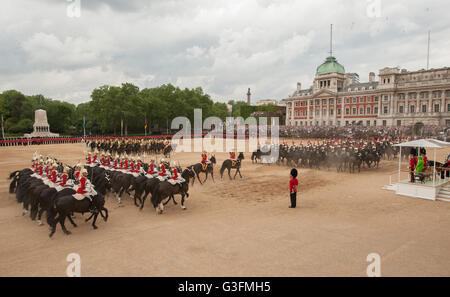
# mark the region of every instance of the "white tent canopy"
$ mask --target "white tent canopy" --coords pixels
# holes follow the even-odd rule
[[[400,147],[399,167],[398,172],[398,180],[400,183],[401,161],[401,156],[402,150],[401,152],[402,147],[406,147],[427,148],[434,148],[434,161],[436,161],[436,149],[440,149],[449,147],[450,143],[434,139],[418,139],[420,140],[409,141],[411,142],[406,142],[394,145]],[[435,185],[436,173],[436,163],[434,163],[433,178],[433,186]]]
[[[434,148],[446,148],[450,146],[450,143],[434,139],[418,139],[420,140],[415,140],[413,141],[397,144],[394,146],[403,147],[415,147]]]

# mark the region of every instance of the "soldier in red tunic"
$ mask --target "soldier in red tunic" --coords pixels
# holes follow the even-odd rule
[[[150,160],[149,169],[147,173],[147,174],[152,175],[156,173],[154,169],[154,160],[152,160],[154,159]]]
[[[165,177],[167,175],[166,172],[165,166],[163,162],[161,165],[161,173],[160,171],[159,176]]]
[[[175,167],[173,170],[173,174],[172,178],[173,180],[177,180],[178,178],[177,170]]]
[[[83,194],[87,193],[86,189],[87,181],[87,177],[86,179],[87,174],[87,170],[86,169],[82,169],[81,174],[82,175],[80,179],[80,185],[78,189],[77,190],[77,194]]]
[[[61,177],[61,182],[58,184],[62,187],[64,187],[66,184],[68,179],[68,175],[67,174],[69,170],[69,168],[68,167],[64,167],[64,171]]]

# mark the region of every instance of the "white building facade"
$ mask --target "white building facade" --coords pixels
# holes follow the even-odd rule
[[[410,72],[405,69],[393,68],[380,69],[377,81],[373,72],[369,73],[369,82],[360,83],[358,73],[346,73],[344,67],[338,63],[335,57],[328,57],[324,63],[318,67],[314,81],[313,86],[308,89],[301,89],[301,83],[297,83],[297,89],[292,95],[285,99],[286,105],[286,124],[292,126],[338,126],[353,125],[376,126],[391,126],[412,125],[420,123],[426,125],[450,125],[450,67],[435,69],[414,71]]]

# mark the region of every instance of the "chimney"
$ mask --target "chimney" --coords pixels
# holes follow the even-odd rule
[[[251,95],[250,88],[248,88],[247,99],[247,105],[249,105],[250,107],[251,103]]]
[[[298,92],[301,91],[301,83],[299,82],[297,82],[297,90]]]
[[[369,82],[375,82],[375,73],[374,72],[370,72],[369,75]]]

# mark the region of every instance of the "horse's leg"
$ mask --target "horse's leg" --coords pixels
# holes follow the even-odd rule
[[[164,201],[163,204],[163,205],[167,205],[172,198],[173,200],[173,195],[170,195],[165,203]]]
[[[204,184],[207,180],[208,174],[208,171],[206,171],[205,174],[205,180],[203,182]]]
[[[93,229],[97,229],[99,228],[95,225],[98,215],[98,213],[95,213],[94,215],[94,219],[92,224],[93,228]]]
[[[241,180],[243,178],[240,171],[240,166],[239,168],[238,166],[237,171],[239,173]]]
[[[231,171],[231,167],[228,167],[227,169],[228,171],[229,179],[232,180],[230,172]]]
[[[108,218],[108,212],[107,208],[103,207],[103,208],[104,209],[100,210],[100,213],[104,220],[106,222]],[[105,211],[105,215],[104,216],[102,212],[103,211],[101,210]]]
[[[213,174],[214,171],[212,169],[211,173],[211,177],[214,183],[215,183],[215,182]]]
[[[148,194],[149,194],[149,190],[146,189],[145,192],[145,194],[142,200],[142,202],[140,206],[140,210],[142,210],[144,206],[144,204]]]
[[[177,203],[174,197],[174,195],[170,195],[172,196],[172,198],[174,205],[177,205]]]
[[[199,177],[199,172],[196,172],[196,174],[197,178],[201,185],[202,185],[202,183]]]
[[[188,209],[184,206],[185,198],[185,194],[183,193],[180,195],[182,196],[181,203],[181,208],[184,210]]]
[[[63,231],[66,235],[70,235],[71,233],[71,232],[67,230],[64,224],[66,216],[69,216],[65,214],[60,214],[59,221],[60,224]]]
[[[38,218],[38,225],[40,226],[44,225],[43,224],[41,220],[42,215],[45,210],[45,208],[41,207],[40,211],[39,209]]]
[[[90,218],[85,219],[85,222],[88,222],[94,215],[94,213],[90,213],[92,214],[88,217]]]
[[[77,226],[71,217],[72,216],[67,216],[71,224],[75,227],[77,227]]]
[[[236,171],[234,175],[233,179],[235,179],[238,172],[237,168]]]

